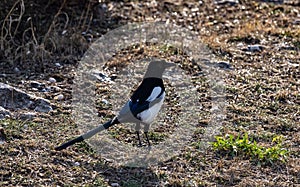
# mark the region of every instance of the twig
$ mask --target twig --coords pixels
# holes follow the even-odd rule
[[[44,37],[42,44],[43,45],[48,37],[50,33],[55,25],[55,22],[57,18],[61,13],[62,10],[66,3],[66,0],[64,0],[58,11],[55,15],[51,24],[47,32]]]
[[[5,38],[4,36],[4,32],[5,24],[8,19],[12,13],[13,11],[20,1],[21,1],[23,0],[18,0],[13,6],[8,13],[5,18],[2,25],[1,30],[1,41],[0,39],[1,43],[1,50],[4,50],[4,41],[8,33],[7,32]]]

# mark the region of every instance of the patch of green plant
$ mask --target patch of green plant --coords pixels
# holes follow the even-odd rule
[[[276,161],[280,161],[285,162],[286,158],[288,155],[288,150],[283,147],[282,144],[283,137],[281,136],[275,136],[272,141],[274,145],[270,147],[265,147],[258,145],[256,141],[255,141],[251,138],[249,138],[247,133],[246,132],[243,136],[239,136],[235,138],[233,135],[225,136],[226,137],[221,136],[217,136],[215,137],[216,141],[211,143],[214,150],[228,154],[234,156],[239,156],[237,155],[249,157],[254,160],[260,162],[265,163],[269,163],[273,164]]]
[[[179,54],[180,53],[179,49],[176,48],[176,47],[169,44],[167,44],[160,46],[159,49],[161,52],[170,54],[175,55]]]
[[[39,124],[35,122],[27,120],[24,121],[12,119],[2,119],[4,120],[0,120],[0,127],[2,127],[5,129],[5,133],[7,136],[7,140],[10,141],[14,139],[22,139],[23,137],[26,133],[26,131],[34,130],[39,127]]]
[[[165,134],[151,131],[148,133],[149,138],[152,140],[157,142],[158,141],[162,141],[168,136]]]
[[[141,183],[135,180],[128,180],[130,181],[126,181],[122,182],[122,186],[127,187],[137,187],[141,186]]]
[[[104,187],[108,186],[107,185],[102,177],[99,177],[95,179],[93,183],[93,186]]]
[[[300,41],[296,41],[293,43],[296,48],[300,49]]]
[[[238,88],[234,87],[235,86],[230,86],[226,85],[225,88],[225,90],[229,92],[230,93],[237,93],[238,92]]]
[[[95,150],[91,147],[84,141],[82,142],[81,142],[78,144],[77,145],[78,151],[84,153],[91,154],[95,153]]]

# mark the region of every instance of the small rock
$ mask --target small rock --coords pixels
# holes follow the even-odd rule
[[[19,115],[19,119],[26,120],[31,120],[36,117],[36,113],[34,112],[25,112],[27,113],[23,113]]]
[[[40,97],[37,97],[26,93],[16,88],[0,82],[0,104],[3,108],[15,110],[22,109],[28,109],[37,111],[42,112],[48,112],[52,110],[52,108],[49,101]]]
[[[227,62],[221,61],[222,62],[217,62],[216,66],[223,69],[232,69],[232,68],[231,64]]]
[[[246,48],[241,49],[244,51],[256,52],[259,52],[265,49],[265,47],[261,45],[256,44],[254,45],[248,45],[248,47]]]
[[[15,73],[19,73],[20,71],[21,70],[17,67],[15,67],[14,70]]]
[[[293,23],[295,25],[300,25],[300,19],[296,19]]]
[[[51,87],[47,87],[45,88],[44,88],[40,91],[43,92],[50,92],[51,91]]]
[[[42,90],[45,86],[45,84],[35,81],[31,81],[30,84],[30,86],[39,90]]]
[[[56,96],[53,98],[56,100],[63,100],[64,99],[64,95],[62,94],[60,94]]]
[[[50,89],[51,90],[54,92],[58,92],[62,90],[60,87],[55,86],[51,86]]]
[[[48,81],[51,83],[56,83],[57,82],[55,78],[51,77],[50,77]]]
[[[237,47],[240,48],[244,47],[244,44],[241,42],[237,44]]]
[[[114,187],[118,187],[121,186],[117,183],[111,183],[111,186]]]
[[[9,118],[11,115],[10,111],[7,110],[0,106],[0,120],[5,118]]]
[[[5,74],[0,74],[0,77],[7,77],[7,75]]]
[[[237,0],[216,0],[215,3],[215,4],[220,5],[226,5],[227,4],[232,6],[237,4],[240,2]]]
[[[95,78],[102,82],[111,82],[112,80],[112,79],[103,73],[99,71],[95,70],[94,71],[93,73],[92,73]]]
[[[53,110],[48,101],[46,100],[41,100],[35,108],[34,111],[39,112],[47,113]]]
[[[107,105],[108,103],[109,105],[109,101],[105,100],[107,99],[102,99],[102,102]]]
[[[55,66],[60,67],[61,67],[61,64],[59,63],[55,63]]]
[[[262,2],[270,3],[274,3],[283,4],[284,2],[284,0],[259,0]]]
[[[74,165],[76,166],[80,166],[80,163],[79,162],[75,162]]]
[[[47,113],[53,110],[51,106],[44,105],[46,106],[39,106],[35,107],[34,111],[38,112]]]

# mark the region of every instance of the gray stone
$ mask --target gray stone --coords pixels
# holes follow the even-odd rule
[[[216,0],[215,3],[215,4],[220,5],[230,5],[232,6],[240,3],[239,2],[238,0]]]
[[[121,186],[117,183],[111,183],[111,186],[114,187],[118,187]]]
[[[222,69],[233,69],[230,63],[229,62],[221,61],[219,62],[217,62],[216,66]]]
[[[253,45],[248,45],[248,47],[246,48],[241,49],[244,51],[256,52],[259,52],[265,49],[265,47],[261,45],[257,44]]]
[[[0,106],[0,120],[6,118],[10,117],[11,115],[10,111],[9,111],[4,108]]]
[[[50,77],[48,81],[51,83],[56,83],[57,82],[55,78],[51,77]]]
[[[274,3],[283,4],[284,2],[284,0],[259,0],[262,2],[270,3]]]
[[[0,106],[1,106],[6,109],[11,110],[25,109],[34,110],[40,112],[48,112],[52,110],[51,104],[48,100],[28,94],[16,88],[3,83],[0,83]]]
[[[45,84],[35,81],[30,81],[30,86],[39,90],[41,90],[45,88]]]
[[[30,120],[36,117],[36,113],[34,112],[24,112],[26,113],[21,113],[18,117],[19,119],[26,120]]]

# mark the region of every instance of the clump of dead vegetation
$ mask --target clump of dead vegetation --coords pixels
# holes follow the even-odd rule
[[[89,44],[93,40],[93,36],[89,32],[91,25],[98,23],[92,22],[98,14],[95,12],[100,5],[98,1],[89,1],[87,0],[80,2],[83,8],[79,10],[77,6],[78,1],[68,1],[64,0],[58,1],[50,1],[44,0],[36,2],[31,0],[19,0],[17,1],[5,1],[1,3],[0,41],[0,62],[2,67],[2,71],[15,71],[45,72],[50,71],[56,62],[63,63],[76,63],[87,49]],[[100,35],[107,29],[103,27],[93,31]],[[101,24],[106,16],[104,13],[97,20]]]

